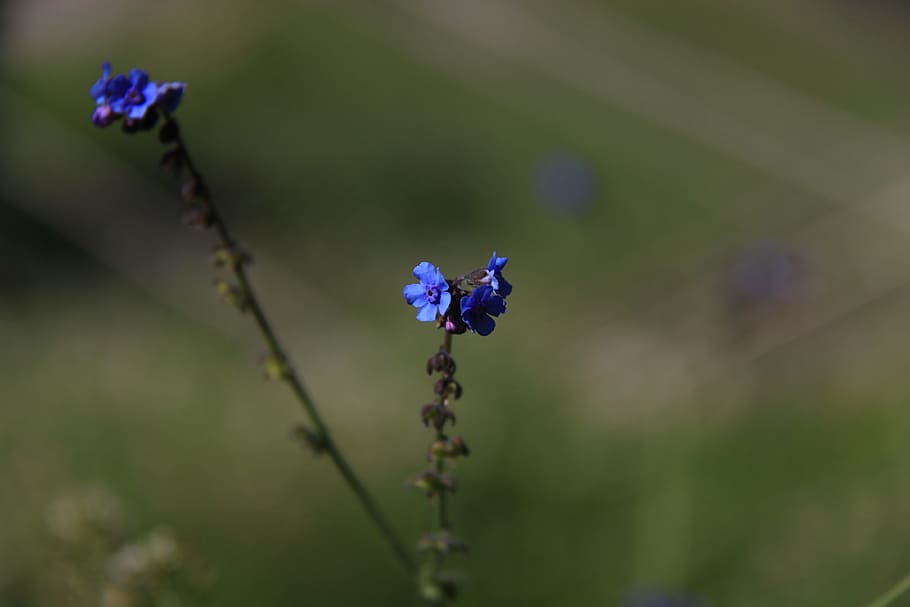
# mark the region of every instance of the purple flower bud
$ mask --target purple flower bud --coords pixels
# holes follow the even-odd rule
[[[450,409],[439,403],[431,403],[422,407],[420,412],[423,423],[427,427],[431,422],[436,430],[441,430],[447,421],[451,420],[453,426],[455,423],[455,415]]]
[[[156,104],[167,114],[170,114],[176,110],[182,98],[186,85],[182,82],[172,82],[168,83],[163,83],[158,87]]]
[[[429,375],[435,371],[451,375],[455,372],[456,368],[455,362],[451,355],[442,348],[438,352],[428,359],[427,364],[427,374]]]
[[[92,115],[91,120],[96,127],[103,128],[108,126],[114,122],[119,118],[119,115],[115,113],[110,105],[105,103],[97,106]]]

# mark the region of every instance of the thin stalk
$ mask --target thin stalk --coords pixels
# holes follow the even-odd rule
[[[890,604],[910,588],[910,572],[904,577],[895,584],[895,585],[882,595],[867,605],[866,607],[884,607]]]
[[[446,490],[441,490],[438,495],[438,525],[441,530],[446,531],[450,530],[450,522],[448,518],[448,496]],[[446,331],[442,348],[447,354],[451,354],[452,350],[452,334]],[[436,470],[437,474],[442,475],[445,470],[445,457],[439,457],[436,461]],[[441,427],[437,432],[437,440],[442,441],[446,440],[446,436]],[[439,403],[444,405],[447,397],[445,391],[439,398]]]
[[[335,466],[403,567],[412,575],[416,572],[416,562],[387,522],[380,509],[354,471],[332,437],[327,426],[297,372],[292,366],[252,286],[242,262],[228,264],[242,293],[245,306],[251,312],[272,356],[285,367],[284,377],[298,401],[306,412],[315,431],[319,448],[328,454]],[[210,221],[224,247],[230,251],[237,244],[215,204],[204,178],[193,161],[175,119],[166,115],[166,120],[173,124],[175,133],[174,141],[191,176],[197,183],[207,203]]]

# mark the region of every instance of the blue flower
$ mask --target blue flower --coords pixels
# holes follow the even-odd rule
[[[445,314],[451,302],[451,296],[449,292],[449,286],[440,270],[428,262],[422,262],[413,268],[413,274],[420,282],[404,286],[403,294],[408,304],[419,309],[416,317],[419,321],[430,322],[436,320],[438,314]]]
[[[102,77],[91,86],[89,93],[98,105],[103,104],[108,97],[107,88],[110,81],[111,66],[110,62],[102,62]]]
[[[111,78],[111,66],[110,62],[103,62],[102,67],[102,77],[91,86],[89,93],[96,103],[96,108],[92,116],[92,122],[99,127],[108,126],[121,116],[121,112],[114,108],[114,104],[119,104],[124,95],[130,87],[130,83],[126,76],[119,74]]]
[[[495,329],[495,322],[491,316],[498,316],[506,311],[505,299],[495,292],[493,286],[478,286],[473,292],[461,299],[460,304],[462,318],[470,330],[484,336],[489,335]]]
[[[504,298],[508,296],[512,290],[512,285],[502,276],[502,270],[508,262],[508,257],[497,257],[495,250],[487,266],[487,279],[484,283],[492,285],[493,291],[498,295]]]
[[[112,100],[111,105],[115,112],[125,115],[127,119],[138,121],[145,119],[147,114],[154,106],[158,97],[158,86],[153,82],[149,81],[148,73],[136,68],[130,70],[129,81],[129,87],[120,98]]]
[[[172,82],[159,84],[157,95],[157,104],[167,114],[174,112],[178,106],[184,92],[185,87],[185,83],[181,82]]]

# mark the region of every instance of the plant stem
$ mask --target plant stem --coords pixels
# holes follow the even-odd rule
[[[438,525],[441,530],[448,531],[450,527],[450,523],[448,517],[448,500],[447,491],[443,490],[438,493]],[[442,348],[447,354],[451,354],[452,348],[452,334],[446,331]],[[440,475],[445,471],[445,457],[439,457],[436,461],[436,472]],[[447,437],[441,428],[437,430],[437,440],[441,441],[445,441]],[[446,393],[439,396],[440,404],[445,405]]]
[[[910,574],[908,574],[900,580],[890,589],[882,595],[867,605],[866,607],[884,607],[890,604],[901,595],[910,588]]]
[[[242,262],[228,264],[243,294],[245,305],[252,314],[272,356],[285,366],[284,378],[307,414],[315,430],[320,448],[328,454],[334,464],[404,568],[411,574],[416,573],[416,563],[385,519],[379,508],[344,456],[332,437],[327,426],[297,372],[290,364],[283,348],[255,293]],[[204,178],[192,160],[175,119],[166,115],[166,120],[172,124],[176,133],[174,141],[192,178],[196,181],[207,203],[211,226],[216,230],[222,245],[229,250],[234,248],[236,243],[227,225],[215,204]]]

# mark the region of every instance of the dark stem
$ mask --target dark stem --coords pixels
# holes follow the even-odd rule
[[[448,531],[450,528],[450,522],[448,516],[448,507],[447,490],[441,490],[438,495],[438,525],[441,530]],[[442,348],[446,353],[451,354],[452,348],[452,334],[446,331]],[[439,457],[436,461],[436,472],[441,476],[445,470],[445,457]],[[437,430],[437,440],[444,442],[447,438],[442,428]],[[439,397],[440,404],[445,405],[447,392],[443,392]]]
[[[246,272],[242,261],[228,264],[241,289],[246,307],[251,311],[258,327],[266,342],[271,355],[286,367],[284,377],[295,396],[306,412],[314,428],[320,449],[328,453],[334,464],[402,565],[411,574],[416,573],[416,563],[385,519],[377,505],[363,484],[358,478],[332,437],[314,402],[295,369],[291,366],[283,348],[255,293]],[[214,202],[207,184],[192,160],[175,119],[166,115],[166,121],[172,124],[176,133],[174,141],[190,173],[207,204],[211,225],[216,231],[223,246],[229,250],[234,248],[236,243]]]

